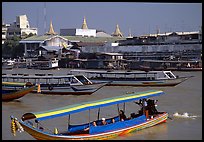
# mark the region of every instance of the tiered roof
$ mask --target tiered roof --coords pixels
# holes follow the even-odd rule
[[[88,29],[88,27],[86,22],[86,18],[84,16],[83,24],[82,25],[82,29]]]
[[[123,37],[123,35],[120,30],[119,25],[117,23],[115,31],[112,35],[112,36]]]

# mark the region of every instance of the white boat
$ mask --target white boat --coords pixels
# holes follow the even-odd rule
[[[108,71],[88,70],[81,70],[73,69],[75,70],[71,70],[70,73],[75,74],[79,74],[79,73],[83,74],[93,81],[109,81],[110,83],[106,85],[113,86],[173,86],[177,85],[186,80],[190,77],[192,77],[193,76],[186,77],[188,76],[180,77],[175,75],[170,71],[151,71],[147,72],[143,71]]]
[[[8,60],[2,60],[2,69],[13,69],[15,61],[10,59]]]
[[[44,70],[57,68],[60,66],[58,64],[59,60],[55,58],[53,58],[49,60],[44,60],[40,61],[42,60],[32,61],[30,66],[27,68],[33,69],[37,69]]]

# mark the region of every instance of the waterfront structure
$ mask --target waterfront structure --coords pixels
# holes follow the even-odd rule
[[[87,35],[85,37],[83,36],[65,36],[59,35],[55,32],[51,20],[50,25],[50,27],[48,32],[41,36],[34,36],[21,40],[20,43],[24,44],[25,51],[24,55],[26,56],[24,57],[32,57],[36,56],[36,49],[37,49],[42,46],[49,46],[47,47],[54,46],[58,46],[62,48],[64,47],[69,49],[70,48],[74,45],[75,45],[80,48],[84,46],[89,47],[97,45],[104,45],[105,43],[114,42],[118,40],[124,40],[125,38],[112,37],[106,36],[98,37],[94,36],[87,36],[90,34],[91,35],[91,33],[90,29],[79,29],[78,31],[85,31],[83,32]],[[84,28],[88,27],[84,25],[86,25],[86,21],[84,20],[82,27]],[[103,33],[104,35],[104,32],[101,31],[101,35]],[[94,33],[96,34],[96,29]],[[86,31],[90,30],[87,33]]]
[[[24,54],[25,57],[36,57],[36,55],[41,55],[45,52],[45,49],[43,53],[41,49],[40,51],[39,48],[41,47],[46,48],[46,51],[50,51],[49,50],[49,48],[52,49],[56,47],[61,47],[58,49],[62,49],[63,47],[67,48],[70,44],[68,40],[65,38],[61,36],[57,35],[57,34],[54,30],[52,23],[52,20],[50,23],[50,27],[48,32],[41,36],[34,36],[21,40],[20,43],[24,44],[25,51]],[[49,47],[48,49],[45,47]],[[39,51],[39,54],[37,52]]]
[[[15,35],[19,36],[19,37],[23,38],[30,34],[36,35],[38,34],[37,32],[37,28],[31,28],[27,17],[26,15],[21,15],[16,17],[16,21],[9,26],[7,30],[7,37],[10,38],[14,36]]]

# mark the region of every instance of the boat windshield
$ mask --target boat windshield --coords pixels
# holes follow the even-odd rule
[[[168,71],[169,72],[165,72],[165,73],[168,78],[173,78],[171,79],[176,78],[174,74],[172,72]]]

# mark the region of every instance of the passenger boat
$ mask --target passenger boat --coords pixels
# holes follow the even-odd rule
[[[99,89],[107,84],[109,82],[95,82],[91,81],[83,75],[70,75],[72,74],[66,75],[55,75],[55,76],[51,74],[47,75],[43,74],[27,75],[23,74],[25,75],[2,75],[2,79],[3,81],[22,82],[30,82],[38,86],[38,87],[31,92],[36,93],[46,94],[59,95],[89,95],[95,92]]]
[[[15,61],[10,59],[8,60],[2,59],[2,69],[9,70],[14,68]]]
[[[11,101],[15,99],[18,99],[24,96],[34,90],[36,86],[32,85],[30,82],[24,83],[7,82],[2,82],[2,101]]]
[[[30,63],[32,64],[27,67],[30,69],[35,69],[46,70],[59,68],[58,61],[59,63],[59,60],[55,58],[51,58],[53,59],[45,60],[36,60],[35,62],[35,60]]]
[[[131,103],[135,103],[134,101],[140,100],[144,100],[151,97],[155,97],[164,94],[164,92],[159,90],[150,90],[148,91],[140,92],[122,95],[123,96],[117,96],[110,98],[77,104],[75,104],[51,110],[38,112],[29,112],[22,115],[21,119],[18,120],[17,118],[11,115],[12,125],[12,133],[16,136],[16,125],[18,130],[25,131],[33,137],[38,140],[100,140],[109,139],[146,128],[154,126],[163,122],[166,122],[168,117],[168,113],[162,111],[158,112],[158,111],[153,114],[144,113],[140,114],[136,114],[134,117],[125,119],[124,121],[120,121],[120,116],[117,112],[120,108],[120,105],[123,104],[123,111],[126,110],[129,105],[124,104]],[[101,110],[111,106],[116,109],[116,114],[115,116],[111,111],[111,115],[105,114],[111,117],[106,119],[106,125],[102,125],[102,120],[100,114]],[[87,111],[86,115],[83,120],[86,121],[84,124],[81,123],[77,125],[75,122],[71,122],[71,115],[75,115],[82,112]],[[63,128],[65,129],[60,130],[62,126],[57,127],[51,124],[55,123],[58,119],[63,118],[64,123]],[[93,111],[99,118],[92,119],[91,115]],[[97,126],[91,125],[96,122]],[[148,112],[147,108],[144,112]],[[85,130],[88,126],[89,130]],[[42,125],[43,122],[46,126]],[[72,120],[76,122],[76,119]],[[116,121],[110,121],[114,119]],[[51,123],[45,123],[49,121]],[[96,111],[93,110],[98,110],[98,112]],[[52,125],[51,127],[48,126]],[[18,125],[15,124],[18,123]]]
[[[87,70],[79,70],[75,69],[70,71],[73,74],[78,74],[80,73],[86,75],[90,80],[97,81],[110,81],[110,83],[106,85],[113,86],[138,86],[142,87],[149,86],[175,86],[193,76],[188,76],[180,77],[173,74],[173,72],[169,71],[151,71],[147,72],[143,71],[107,71]]]

